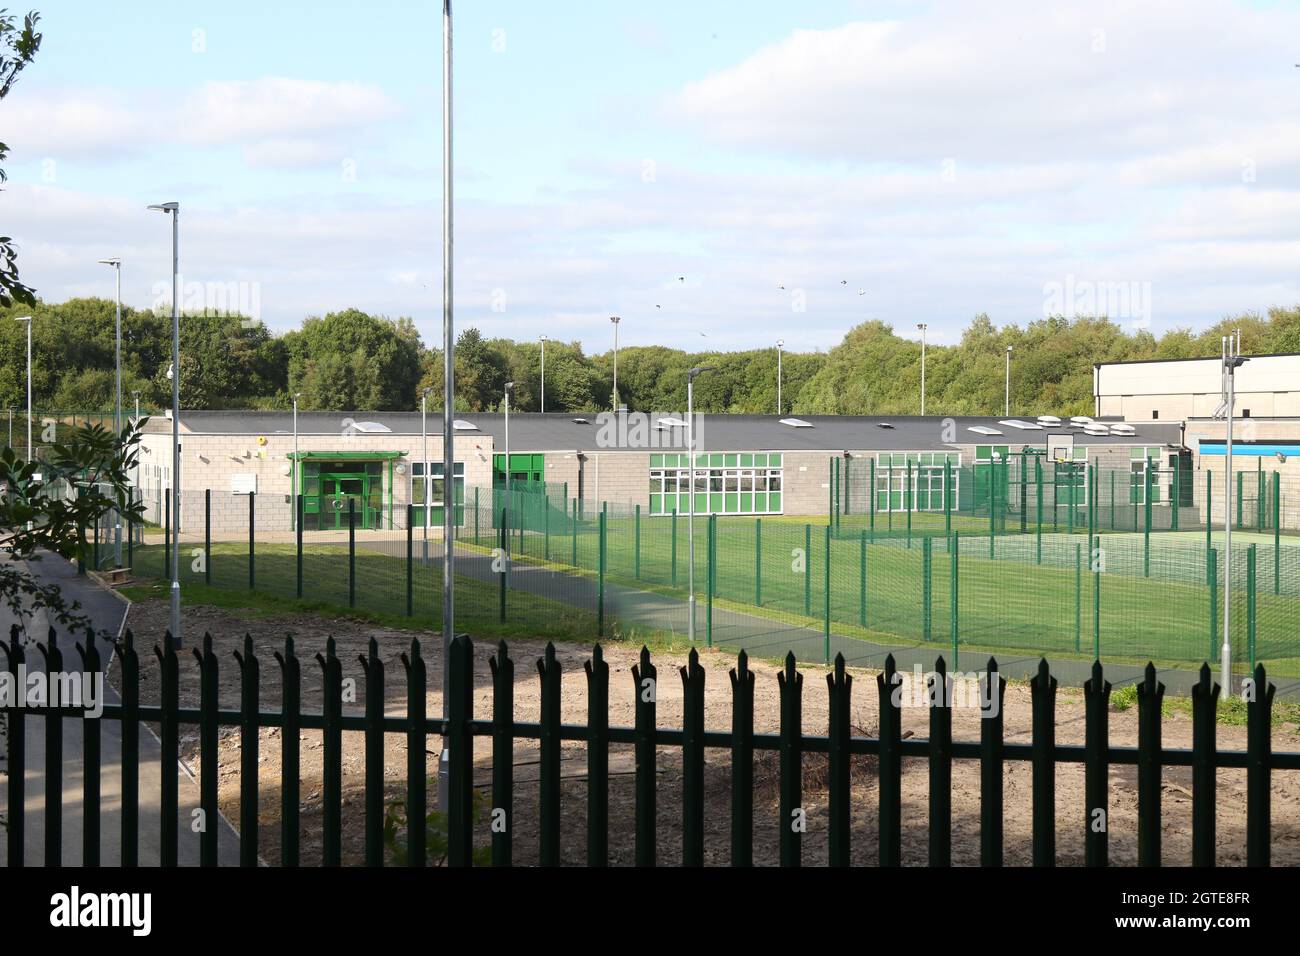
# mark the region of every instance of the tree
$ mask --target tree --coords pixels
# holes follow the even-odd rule
[[[289,389],[303,392],[302,408],[328,410],[400,410],[412,408],[421,371],[421,348],[418,334],[409,318],[393,320],[352,309],[306,319],[301,329],[283,336]]]
[[[7,95],[22,70],[32,62],[41,44],[42,35],[34,29],[41,16],[34,11],[27,14],[20,29],[15,16],[0,8],[0,100]],[[34,290],[20,282],[16,260],[18,251],[9,236],[0,236],[0,306],[7,307],[17,302],[28,305],[35,304]],[[8,157],[8,146],[0,141],[0,164]],[[4,169],[0,166],[0,184],[8,180]]]

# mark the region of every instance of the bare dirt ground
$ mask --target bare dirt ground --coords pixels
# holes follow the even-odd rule
[[[362,622],[308,615],[268,620],[198,605],[187,609],[188,635],[213,634],[220,665],[220,697],[223,708],[239,709],[239,667],[232,654],[250,633],[261,665],[261,707],[279,710],[281,680],[273,655],[292,632],[302,667],[303,711],[320,711],[322,678],[313,657],[333,634],[346,676],[357,680],[357,701],[344,711],[362,713],[365,684],[357,658],[375,637],[385,666],[388,714],[405,713],[405,678],[400,656],[418,636],[428,662],[428,714],[441,713],[438,635],[390,630]],[[585,863],[586,745],[565,742],[562,753],[562,859],[567,866]],[[958,866],[979,864],[979,762],[957,759],[952,769],[953,860]],[[706,754],[705,862],[723,866],[729,862],[730,802],[729,752],[709,749]],[[267,727],[259,740],[259,851],[273,865],[280,860],[280,731]],[[319,731],[301,733],[301,844],[303,865],[319,864],[322,820],[322,745]],[[521,741],[515,749],[514,862],[529,865],[537,861],[537,747]],[[633,756],[629,746],[614,746],[610,759],[610,859],[615,866],[633,863]],[[1191,769],[1166,768],[1163,777],[1163,863],[1187,866],[1191,857]],[[1082,765],[1071,764],[1056,770],[1057,863],[1082,865],[1085,812]],[[364,740],[360,732],[343,734],[343,862],[360,863],[363,857]],[[1028,865],[1031,859],[1030,765],[1008,760],[1005,770],[1005,864]],[[1110,858],[1113,866],[1136,864],[1137,788],[1135,767],[1110,768]],[[1246,772],[1222,769],[1218,776],[1217,863],[1244,865]],[[927,860],[928,775],[924,758],[903,761],[903,863],[923,866]],[[1272,776],[1273,864],[1300,865],[1300,773],[1278,771]],[[667,866],[680,861],[680,751],[660,747],[657,825],[658,861]],[[852,778],[853,864],[874,865],[877,859],[877,790],[873,758],[860,757]],[[775,754],[756,755],[754,863],[773,866],[778,860],[778,811]],[[165,602],[134,605],[130,620],[140,651],[143,699],[157,700],[159,671],[150,644],[168,625]],[[624,727],[633,724],[632,669],[640,648],[612,643],[604,648],[610,668],[610,724]],[[707,727],[725,732],[731,723],[730,654],[705,651]],[[535,665],[543,643],[514,642],[516,720],[535,721],[539,717],[540,683]],[[586,723],[585,646],[561,645],[557,649],[564,676],[562,714],[565,723]],[[680,727],[682,718],[681,653],[656,653],[659,726]],[[239,732],[222,727],[218,768],[220,809],[231,822],[239,821]],[[803,787],[807,823],[802,856],[805,866],[826,864],[826,790],[814,783]],[[779,727],[778,666],[756,660],[755,729],[774,733]],[[804,680],[803,723],[806,734],[825,734],[827,721],[825,667],[801,664]],[[851,722],[856,734],[874,733],[878,723],[875,671],[855,669]],[[1060,744],[1083,744],[1084,712],[1081,690],[1062,687],[1058,693],[1056,738]],[[1029,686],[1012,683],[1005,694],[1005,733],[1007,742],[1031,741]],[[406,739],[390,733],[385,740],[385,801],[405,799]],[[475,716],[491,715],[490,644],[475,648]],[[181,666],[181,705],[197,706],[200,686],[190,638]],[[1111,743],[1137,745],[1137,708],[1111,713]],[[1163,721],[1165,747],[1191,747],[1191,718],[1176,712]],[[980,719],[976,710],[956,709],[953,719],[954,740],[978,740]],[[476,782],[488,796],[491,776],[490,739],[476,738]],[[928,737],[928,711],[922,707],[903,708],[903,733]],[[1273,750],[1300,750],[1300,725],[1275,725]],[[200,774],[197,727],[182,727],[182,757]],[[1219,725],[1219,748],[1245,750],[1246,728]],[[804,755],[805,779],[824,779],[825,756]],[[435,775],[437,738],[429,738],[427,772]],[[490,841],[486,819],[474,839],[477,847]],[[428,805],[437,805],[431,779]]]

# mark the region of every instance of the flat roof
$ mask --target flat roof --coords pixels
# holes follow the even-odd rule
[[[786,426],[776,415],[696,414],[696,430],[699,448],[717,451],[866,451],[944,450],[967,445],[1044,445],[1048,435],[1073,434],[1080,445],[1168,444],[1181,442],[1181,422],[1142,421],[1127,423],[1135,430],[1132,436],[1092,436],[1070,427],[1017,428],[1003,421],[1035,422],[1034,416],[863,416],[793,415],[811,427]],[[511,413],[510,418],[511,453],[622,450],[651,451],[685,449],[685,426],[654,430],[641,420],[654,446],[625,449],[604,440],[615,428],[611,413]],[[299,412],[298,433],[301,438],[340,437],[348,429],[371,422],[387,430],[357,430],[356,434],[377,439],[388,433],[403,447],[410,447],[410,438],[421,434],[420,412]],[[256,435],[293,434],[292,411],[181,411],[182,431],[199,435]],[[459,436],[490,435],[498,451],[504,447],[505,423],[502,413],[462,412],[455,417],[477,427],[455,432]],[[427,421],[429,439],[441,438],[441,412],[430,410]],[[145,430],[152,433],[170,430],[167,418],[154,417]],[[648,425],[663,419],[683,419],[681,413],[648,413]],[[952,441],[944,442],[944,424],[951,419],[957,429]],[[637,426],[632,412],[619,423],[624,430]],[[1121,419],[1097,417],[1100,423],[1117,423]],[[991,429],[1001,434],[976,433],[972,428]]]
[[[1192,362],[1211,361],[1217,363],[1221,361],[1221,356],[1214,356],[1195,356],[1176,358],[1158,358],[1131,360],[1100,362],[1094,363],[1094,368],[1129,365],[1181,362]],[[1300,358],[1300,353],[1260,353],[1258,354],[1246,354],[1243,358],[1250,359],[1287,358]]]

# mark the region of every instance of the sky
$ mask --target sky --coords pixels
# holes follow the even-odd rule
[[[457,329],[475,325],[485,336],[576,340],[595,353],[612,345],[611,315],[620,315],[620,345],[666,345],[698,351],[774,346],[803,351],[833,347],[853,325],[874,318],[938,344],[955,342],[975,314],[1022,325],[1051,313],[1106,313],[1129,328],[1202,328],[1229,314],[1300,303],[1296,264],[1300,259],[1300,4],[1198,0],[877,3],[864,0],[661,0],[653,4],[487,0],[455,5],[455,309]],[[22,278],[47,301],[113,293],[112,274],[97,259],[121,256],[124,301],[134,306],[170,305],[170,226],[149,204],[179,200],[184,305],[240,307],[279,331],[343,307],[414,320],[427,345],[442,339],[441,3],[425,1],[31,2],[42,12],[43,48],[0,107],[10,180],[0,197],[0,230],[19,243]]]

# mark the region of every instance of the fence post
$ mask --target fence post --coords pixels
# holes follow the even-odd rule
[[[912,515],[914,499],[914,493],[912,463],[909,459],[906,465],[906,484],[904,492],[904,505],[906,513],[907,549],[911,549],[912,539]]]
[[[499,621],[503,624],[506,620],[507,590],[507,552],[506,547],[508,539],[508,530],[506,524],[507,508],[503,506],[501,510],[501,516],[498,534],[498,549],[499,559],[502,563],[498,584],[499,598]]]
[[[878,865],[882,867],[896,867],[901,865],[901,708],[894,701],[894,689],[902,682],[902,676],[897,673],[893,653],[887,655],[884,670],[877,678],[879,718],[878,800]]]
[[[697,648],[691,647],[686,666],[679,668],[683,686],[683,707],[682,780],[681,789],[682,811],[682,866],[702,867],[704,863],[704,819],[705,797],[704,781],[705,765],[704,749],[705,711],[705,670],[699,665]]]
[[[406,615],[409,617],[413,615],[413,518],[414,506],[409,502],[407,506],[406,537]]]
[[[675,503],[671,511],[670,526],[671,548],[671,586],[675,588],[677,584],[677,509]]]
[[[473,717],[474,680],[472,643],[467,635],[459,635],[450,642],[447,712],[448,716],[447,743],[449,755],[447,825],[447,864],[452,867],[472,866],[473,780],[473,739],[470,725]],[[543,674],[541,720],[542,727],[540,781],[541,801],[544,812],[549,786],[558,790],[558,779],[552,780],[548,758],[559,741],[550,741],[547,731],[555,726],[550,720],[553,711],[558,711],[558,671],[552,688],[547,674]],[[543,835],[543,865],[549,865],[544,855],[548,825],[559,821],[548,819],[543,811],[540,822]],[[444,497],[444,507],[455,504],[451,495]]]
[[[796,661],[792,652],[787,652],[784,669],[778,675],[780,698],[779,753],[779,862],[781,867],[799,867],[801,862],[801,829],[794,826],[802,804],[802,718],[801,695],[803,675],[796,670]]]
[[[1081,573],[1081,545],[1076,542],[1075,551],[1075,619],[1074,623],[1075,639],[1075,652],[1081,651],[1081,584],[1082,580]]]
[[[755,587],[754,603],[756,607],[762,607],[762,589],[761,585],[762,569],[762,550],[761,546],[762,528],[761,518],[755,518],[755,573],[754,577]]]
[[[870,484],[869,529],[872,541],[874,542],[874,538],[875,520],[877,499],[876,492],[876,462],[875,458],[870,458]]]
[[[831,608],[831,592],[830,588],[831,574],[830,568],[831,558],[831,529],[828,525],[825,533],[824,558],[824,658],[826,664],[830,664],[830,630]]]
[[[811,524],[805,524],[805,537],[804,560],[805,565],[804,578],[804,616],[810,616],[811,610],[811,585],[810,581],[811,565]]]
[[[1047,663],[1044,658],[1040,663],[1035,678],[1031,681],[1032,745],[1031,773],[1032,793],[1031,804],[1032,860],[1034,867],[1050,867],[1055,865],[1055,718],[1054,707],[1058,683],[1050,674]]]
[[[205,490],[205,584],[211,584],[211,569],[213,558],[211,543],[211,488]]]
[[[1281,520],[1280,497],[1280,472],[1274,471],[1272,475],[1273,508],[1274,548],[1274,595],[1280,595],[1280,528]]]
[[[605,583],[607,548],[607,513],[603,506],[599,516],[598,571],[598,620],[597,637],[604,637],[605,593]]]
[[[984,705],[989,710],[981,714],[980,727],[980,862],[983,867],[1001,867],[1003,862],[1004,730],[1004,704],[1006,681],[999,675],[996,660],[990,657],[984,679]]]
[[[1085,865],[1089,867],[1105,867],[1108,862],[1108,842],[1109,814],[1108,800],[1109,780],[1109,745],[1108,741],[1109,701],[1112,685],[1104,679],[1102,666],[1099,660],[1094,660],[1090,679],[1084,683],[1085,711]]]
[[[651,867],[655,866],[657,808],[656,751],[655,741],[657,668],[652,663],[648,649],[643,644],[638,663],[630,669],[634,685],[635,774],[634,827],[634,859],[636,867]]]
[[[1162,760],[1161,739],[1161,711],[1165,686],[1157,680],[1153,664],[1147,663],[1143,680],[1138,686],[1138,754],[1137,773],[1138,795],[1138,865],[1144,867],[1160,866],[1161,852],[1161,779]]]
[[[932,639],[932,542],[932,538],[928,536],[922,539],[922,631],[923,639],[928,642]]]
[[[1100,621],[1101,599],[1101,556],[1099,547],[1094,547],[1090,553],[1090,560],[1092,564],[1094,593],[1093,598],[1093,630],[1094,660],[1100,660]]]
[[[570,522],[572,543],[571,566],[577,569],[578,565],[578,524],[579,518],[578,499],[575,498],[572,503],[572,518]]]
[[[1247,705],[1247,867],[1266,867],[1270,865],[1270,823],[1271,707],[1277,686],[1268,683],[1264,667],[1258,664],[1254,671],[1256,692]]]
[[[1221,688],[1212,681],[1209,663],[1204,663],[1201,668],[1198,681],[1191,689],[1193,712],[1192,769],[1192,866],[1207,867],[1214,865],[1216,821],[1215,817],[1216,795],[1215,775],[1216,765],[1216,710]]]
[[[945,453],[944,474],[944,501],[945,523],[945,534],[951,534],[951,504],[952,474],[951,461]]]
[[[958,657],[959,633],[959,536],[956,532],[949,537],[950,561],[950,631],[953,667],[956,671],[960,666]]]
[[[249,556],[248,560],[249,586],[250,592],[255,586],[255,501],[256,493],[251,491],[248,496],[249,508]]]
[[[590,659],[584,663],[588,690],[587,756],[588,799],[587,865],[593,867],[608,866],[609,804],[609,666],[604,660],[601,646],[596,644]],[[500,756],[494,756],[494,769],[498,762],[509,768],[513,765],[513,730],[512,725],[494,714],[494,720],[502,720]],[[513,681],[502,679],[502,693],[511,693]],[[508,852],[510,836],[502,834],[503,849]]]
[[[1217,559],[1217,549],[1211,548],[1206,551],[1207,565],[1207,581],[1209,589],[1209,650],[1207,660],[1215,660],[1218,644],[1217,638],[1218,616]]]
[[[748,668],[747,653],[742,649],[738,655],[736,667],[730,670],[733,704],[731,762],[732,771],[731,814],[731,862],[733,867],[752,867],[753,801],[753,706],[755,675]]]
[[[866,629],[867,612],[867,533],[864,529],[860,534],[859,565],[859,626]]]
[[[349,497],[348,518],[348,593],[349,607],[355,607],[355,498]]]
[[[707,596],[706,611],[706,646],[711,648],[713,644],[712,632],[713,610],[713,599],[715,586],[716,542],[716,514],[710,513],[707,518],[707,530],[706,553],[707,558],[706,577]]]
[[[296,565],[296,595],[299,600],[303,597],[303,519],[305,511],[302,495],[298,495],[294,497],[296,502],[295,527]],[[410,514],[408,506],[408,530],[410,526]]]
[[[1036,564],[1041,564],[1043,509],[1042,461],[1040,456],[1035,456],[1036,498]]]
[[[1150,577],[1150,539],[1153,507],[1152,500],[1153,485],[1152,480],[1152,459],[1149,455],[1146,460],[1146,466],[1144,473],[1144,577]]]
[[[641,508],[639,502],[634,509],[634,579],[640,580],[641,538]]]
[[[1243,494],[1243,480],[1244,472],[1236,471],[1236,512],[1235,516],[1236,526],[1236,530],[1242,530]]]
[[[996,533],[996,519],[995,515],[996,505],[996,491],[997,469],[996,462],[990,458],[989,477],[987,484],[988,488],[989,522],[989,558],[993,559],[995,555],[995,546],[994,541]]]
[[[1205,474],[1206,481],[1205,496],[1205,507],[1206,511],[1205,530],[1205,546],[1207,553],[1212,546],[1212,504],[1213,500],[1212,493],[1212,474],[1211,470],[1207,468]]]
[[[163,518],[164,534],[164,562],[162,572],[162,577],[166,578],[170,577],[171,557],[171,489],[167,488],[163,493],[164,501],[164,514]]]
[[[543,557],[545,561],[549,562],[550,558],[549,533],[549,515],[550,511],[549,496],[544,494],[542,497],[544,533],[544,546]],[[639,576],[639,504],[638,506],[638,578]]]
[[[852,459],[845,458],[842,467],[843,472],[842,493],[842,514],[851,514],[851,483],[850,476]]]
[[[1179,512],[1181,501],[1181,454],[1175,454],[1175,460],[1173,493],[1171,497],[1171,530],[1179,531]]]
[[[1257,545],[1253,543],[1247,548],[1247,647],[1250,666],[1253,670],[1256,662],[1257,613],[1256,594]]]
[[[827,674],[830,716],[829,721],[828,786],[829,793],[828,846],[829,865],[833,867],[846,867],[850,865],[850,782],[850,761],[849,743],[851,735],[850,708],[852,677],[845,672],[845,662],[842,654],[836,654],[834,672]]]

